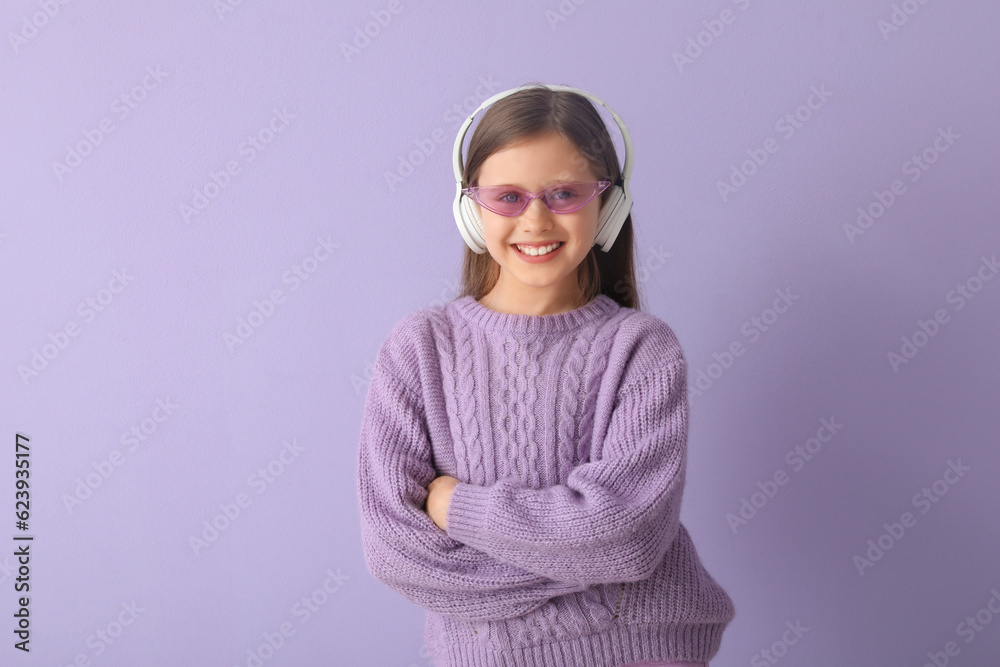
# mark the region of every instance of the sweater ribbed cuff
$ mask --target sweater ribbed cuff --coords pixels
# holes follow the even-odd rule
[[[451,538],[471,546],[475,546],[476,537],[485,527],[489,498],[491,487],[482,486],[460,482],[453,490],[446,515],[446,532]]]
[[[700,661],[709,662],[718,654],[726,622],[692,624],[642,623],[616,624],[602,631],[582,636],[567,636],[524,647],[496,649],[484,642],[464,639],[449,642],[443,649],[443,655],[434,656],[434,667],[484,667],[500,663],[508,667],[576,667],[597,665],[608,667],[643,661],[664,660],[666,656],[678,656],[674,660]],[[437,638],[432,635],[428,644],[430,647]],[[453,621],[446,619],[444,623],[453,625]]]

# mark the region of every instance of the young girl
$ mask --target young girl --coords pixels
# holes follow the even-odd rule
[[[672,328],[654,316],[640,311],[634,274],[630,198],[618,210],[620,230],[609,238],[604,205],[628,194],[629,157],[623,178],[610,136],[588,93],[561,86],[530,85],[494,96],[471,140],[460,186],[466,201],[456,202],[456,217],[467,243],[461,296],[443,305],[425,307],[401,319],[379,349],[365,406],[359,453],[358,487],[364,555],[372,575],[426,611],[425,638],[436,667],[613,667],[647,665],[706,667],[720,648],[723,631],[736,613],[731,599],[705,569],[679,516],[686,468],[688,410],[686,360]],[[471,117],[456,140],[456,171],[460,162],[462,139]]]

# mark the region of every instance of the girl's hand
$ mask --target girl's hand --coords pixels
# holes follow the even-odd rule
[[[439,528],[446,531],[446,517],[452,493],[460,480],[444,474],[435,478],[428,486],[428,496],[426,502],[426,511],[430,517]]]

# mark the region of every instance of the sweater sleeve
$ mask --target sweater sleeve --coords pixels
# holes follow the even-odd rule
[[[428,494],[426,486],[438,475],[432,464],[430,444],[420,396],[377,360],[366,400],[360,439],[358,480],[363,551],[370,574],[417,605],[444,615],[471,620],[497,620],[525,615],[553,597],[586,589],[586,585],[561,582],[499,561],[481,551],[452,539],[435,524],[423,508]]]
[[[593,584],[644,580],[658,567],[679,530],[679,516],[686,468],[688,411],[685,361],[682,357],[645,373],[619,388],[599,460],[591,460],[572,469],[564,483],[541,489],[529,488],[513,477],[504,478],[487,487],[461,483],[453,490],[446,518],[446,534],[502,561],[557,580]]]

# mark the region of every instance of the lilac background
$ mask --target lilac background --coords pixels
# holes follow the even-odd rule
[[[368,575],[361,552],[355,492],[357,442],[370,363],[393,323],[414,309],[455,297],[463,244],[452,217],[451,144],[460,121],[489,95],[533,80],[577,86],[600,96],[626,120],[636,146],[633,214],[644,307],[674,327],[689,359],[693,392],[688,481],[682,516],[707,568],[733,596],[738,611],[712,666],[769,664],[759,652],[773,646],[786,665],[923,664],[954,641],[952,665],[979,666],[1000,655],[1000,581],[997,510],[1000,283],[980,262],[1000,252],[998,189],[997,3],[892,2],[510,2],[488,8],[461,3],[180,2],[153,3],[11,0],[0,9],[0,118],[0,266],[3,273],[2,465],[3,541],[13,545],[14,433],[31,437],[31,654],[13,650],[14,558],[0,556],[1,664],[242,665],[284,623],[295,630],[264,664],[427,665],[422,611]],[[863,576],[853,561],[908,510],[916,521]],[[778,150],[728,198],[716,186],[771,137]],[[845,230],[897,178],[907,189],[852,243]],[[726,519],[781,470],[787,482],[735,533]],[[958,137],[914,183],[903,165],[949,127]],[[924,514],[913,499],[958,461],[970,469]],[[949,318],[912,358],[894,369],[889,360],[941,308]],[[283,298],[245,341],[230,347],[225,338],[275,289]],[[799,470],[785,456],[815,436],[825,417],[844,426]],[[74,169],[53,166],[103,122],[112,129]],[[374,16],[391,19],[355,54],[343,50]],[[180,209],[208,186],[212,199],[187,220]],[[790,136],[775,123],[795,112],[809,118]],[[191,543],[213,521],[225,528],[198,550]],[[216,191],[209,185],[231,160],[241,169]],[[771,320],[778,289],[799,297]],[[804,109],[814,86],[832,95],[814,110]],[[792,646],[783,643],[796,621],[810,629]],[[979,613],[980,631],[962,633],[960,624]],[[947,295],[964,284],[977,291],[970,300]],[[900,29],[882,35],[895,10]],[[323,601],[305,616],[303,597]],[[272,142],[249,150],[252,134]],[[745,352],[724,363],[734,342]],[[281,471],[267,483],[257,470]],[[390,186],[386,172],[406,174]]]

